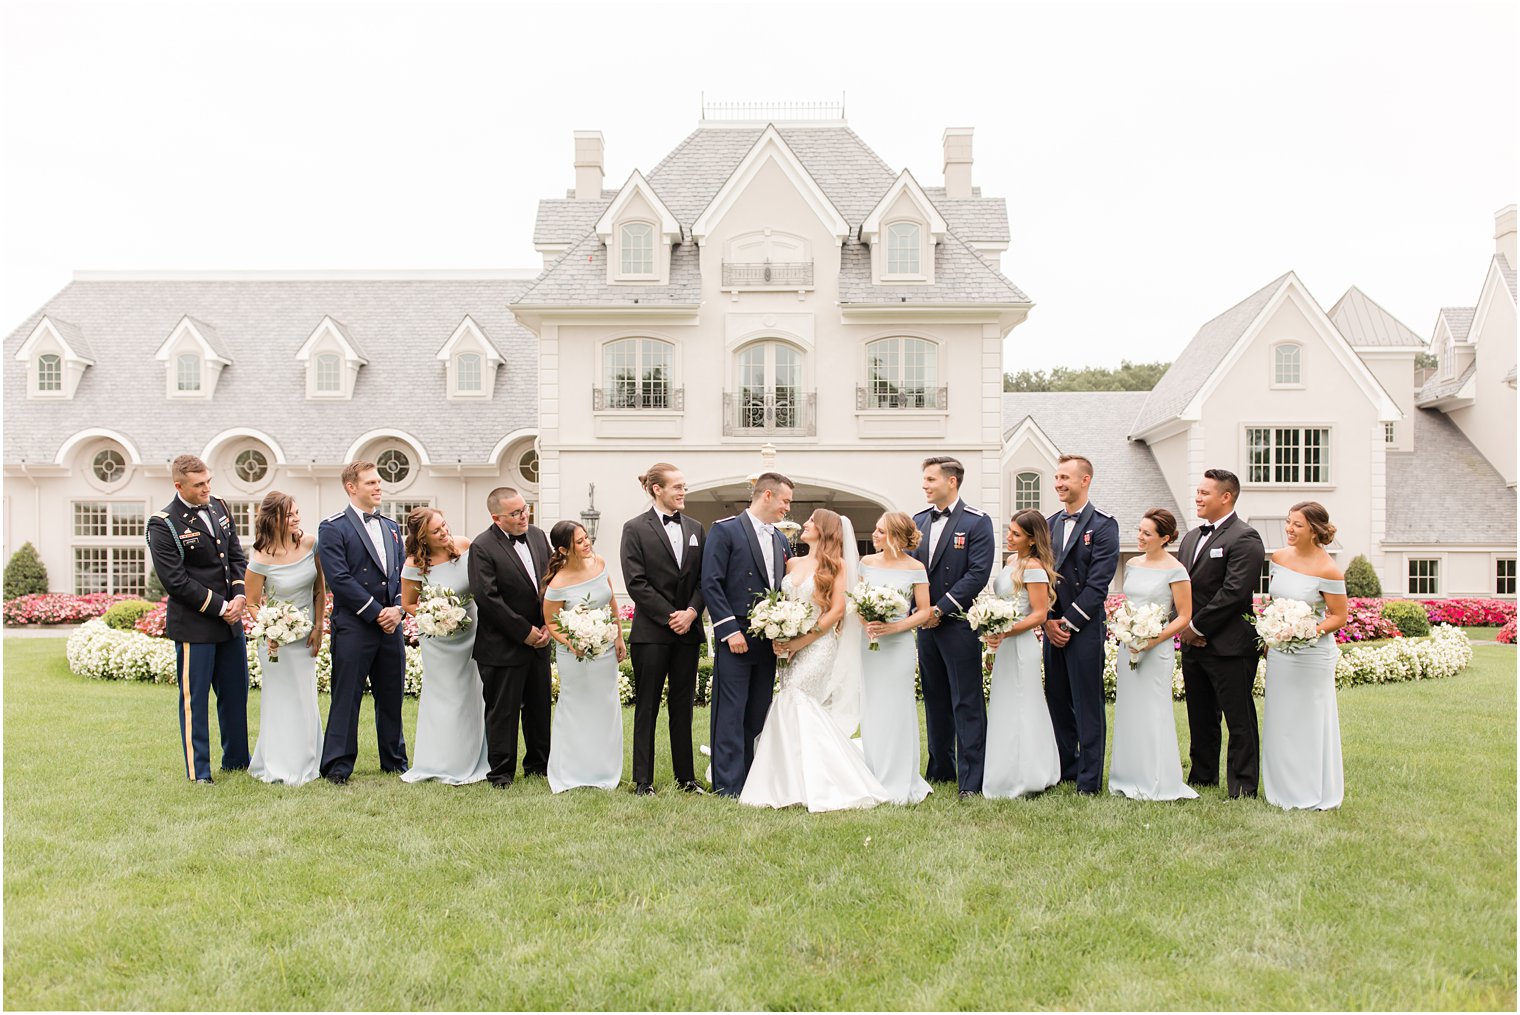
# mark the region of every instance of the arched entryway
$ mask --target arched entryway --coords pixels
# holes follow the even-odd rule
[[[880,496],[863,490],[844,488],[819,480],[790,475],[796,484],[789,519],[801,525],[816,508],[827,508],[849,518],[854,526],[862,555],[871,553],[870,535],[883,511],[892,510]],[[748,507],[751,497],[748,480],[737,478],[708,484],[700,484],[688,490],[685,512],[708,528],[717,520],[735,515]]]

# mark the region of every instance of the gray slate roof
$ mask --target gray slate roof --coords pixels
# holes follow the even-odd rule
[[[124,433],[150,463],[184,452],[198,453],[218,432],[245,425],[269,433],[291,461],[333,464],[352,442],[370,429],[391,426],[416,436],[434,462],[484,463],[502,435],[537,421],[537,340],[513,320],[506,304],[527,284],[520,281],[408,280],[404,281],[313,280],[245,281],[74,281],[11,333],[4,345],[4,461],[52,462],[62,442],[81,429],[104,426]],[[25,371],[12,357],[44,313],[73,324],[92,346],[96,364],[85,371],[73,400],[28,400]],[[165,364],[154,360],[155,351],[187,313],[215,330],[234,364],[223,369],[211,401],[172,401],[165,396]],[[363,346],[369,365],[360,368],[352,401],[314,401],[306,398],[304,365],[294,359],[299,348],[328,314]],[[446,396],[446,365],[434,357],[467,313],[505,356],[490,401],[450,403]]]
[[[1005,200],[998,198],[981,198],[979,192],[981,188],[973,188],[974,197],[953,199],[946,197],[944,187],[923,187],[925,194],[945,218],[951,229],[963,238],[972,242],[1009,242],[1011,237]]]
[[[1289,271],[1228,310],[1203,325],[1146,398],[1128,433],[1140,433],[1179,414],[1197,393],[1289,276]]]
[[[534,245],[572,243],[581,239],[591,230],[611,202],[611,197],[598,200],[579,201],[572,199],[544,199],[539,202],[533,236]]]
[[[1354,348],[1373,347],[1402,347],[1423,348],[1426,344],[1417,334],[1368,297],[1357,286],[1351,286],[1327,314],[1335,326]]]
[[[51,324],[76,355],[85,359],[95,359],[93,345],[77,326],[54,315],[48,315]],[[43,315],[39,313],[33,317],[22,336],[23,343],[35,328]],[[7,370],[13,361],[7,356]]]
[[[585,217],[584,231],[570,251],[548,269],[517,301],[525,306],[582,303],[590,305],[625,304],[629,302],[677,304],[698,302],[700,291],[699,263],[689,230],[762,135],[762,128],[733,129],[704,127],[692,132],[646,176],[647,182],[682,226],[683,242],[674,248],[669,287],[606,284],[606,250],[592,231],[600,210],[592,217],[588,201],[585,212],[565,208],[558,198],[540,204],[535,242],[560,242]],[[966,222],[980,240],[998,239],[998,221],[1006,235],[1006,207],[1002,199],[973,197],[942,208],[952,233],[936,252],[936,285],[916,287],[872,287],[866,249],[858,244],[858,227],[896,179],[896,173],[847,126],[819,128],[781,128],[777,130],[853,231],[842,260],[841,302],[895,302],[904,298],[950,302],[1028,302],[1028,297],[971,248],[957,232],[957,222]]]
[[[1439,315],[1446,323],[1449,330],[1455,341],[1463,342],[1467,340],[1471,325],[1475,315],[1476,307],[1444,307],[1439,310]]]
[[[1387,541],[1398,543],[1492,543],[1513,547],[1517,541],[1516,493],[1447,415],[1436,410],[1416,409],[1413,415],[1413,452],[1387,452],[1387,489],[1398,493],[1387,498]],[[1461,491],[1462,506],[1459,519],[1452,514],[1452,491]]]
[[[1147,392],[1036,392],[1032,393],[1005,393],[1002,397],[1004,440],[1028,416],[1062,451],[1085,455],[1095,464],[1091,495],[1094,504],[1118,518],[1122,543],[1133,545],[1134,530],[1146,510],[1163,506],[1177,517],[1179,526],[1184,532],[1192,515],[1180,512],[1148,444],[1128,440],[1129,424],[1146,399]]]
[[[189,321],[196,329],[217,356],[225,360],[231,361],[231,353],[215,327],[190,315],[186,315]]]
[[[1432,377],[1415,395],[1415,404],[1422,407],[1456,394],[1475,373],[1477,366],[1476,360],[1456,377],[1442,381],[1439,376]]]

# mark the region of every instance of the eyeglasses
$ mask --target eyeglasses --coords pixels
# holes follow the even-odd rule
[[[528,510],[526,506],[510,512],[505,512],[495,517],[513,518],[516,519],[526,518]]]

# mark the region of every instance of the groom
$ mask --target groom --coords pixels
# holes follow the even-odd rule
[[[960,500],[964,466],[953,457],[930,457],[923,462],[922,488],[931,507],[913,517],[922,537],[913,555],[927,566],[934,619],[919,628],[917,639],[920,677],[926,717],[929,757],[925,778],[930,781],[957,781],[962,798],[982,791],[986,730],[985,700],[982,688],[982,654],[979,640],[962,615],[987,584],[995,557],[995,537],[990,517]]]
[[[754,744],[764,724],[775,684],[776,658],[770,640],[748,635],[748,611],[756,598],[780,586],[788,554],[788,542],[774,527],[790,509],[794,484],[780,473],[766,472],[756,478],[750,508],[736,516],[718,521],[710,529],[703,549],[700,590],[714,624],[715,656],[710,715],[713,789],[718,795],[738,797],[754,759]]]

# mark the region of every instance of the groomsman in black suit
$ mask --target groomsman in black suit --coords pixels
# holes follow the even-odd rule
[[[402,631],[401,574],[405,556],[400,525],[379,513],[383,486],[374,462],[356,461],[345,466],[341,478],[350,502],[346,509],[320,522],[317,545],[323,572],[334,599],[331,617],[332,695],[321,764],[322,775],[333,784],[346,784],[353,772],[358,746],[358,721],[366,677],[372,693],[380,765],[383,771],[402,774],[409,768],[402,722],[406,648]]]
[[[925,778],[930,781],[957,781],[961,797],[970,797],[982,791],[986,736],[986,713],[982,678],[981,643],[962,616],[987,583],[996,557],[996,539],[990,517],[961,500],[960,487],[965,473],[961,462],[951,457],[931,457],[923,462],[922,488],[932,507],[913,516],[922,538],[913,555],[926,566],[934,619],[919,628],[917,638],[920,678],[925,710],[929,754]]]
[[[692,722],[699,655],[704,636],[700,618],[704,605],[700,584],[705,533],[700,523],[681,514],[687,492],[683,474],[669,463],[657,463],[638,479],[653,501],[651,508],[624,523],[620,547],[623,580],[635,607],[630,639],[635,691],[633,750],[633,777],[637,795],[652,795],[656,723],[662,690],[669,681],[668,714],[673,773],[678,786],[686,792],[704,793],[695,778],[692,751]]]
[[[494,523],[470,544],[469,580],[479,619],[473,654],[482,677],[489,770],[487,777],[493,786],[504,789],[512,784],[516,770],[519,720],[526,748],[523,763],[523,774],[546,776],[550,744],[550,637],[542,613],[542,588],[551,548],[542,530],[530,524],[527,503],[517,490],[503,487],[491,491],[486,502]]]
[[[1105,601],[1118,566],[1120,541],[1117,520],[1088,501],[1093,469],[1090,459],[1069,453],[1059,458],[1053,485],[1064,509],[1048,517],[1059,580],[1052,583],[1053,600],[1044,629],[1045,693],[1060,756],[1063,781],[1074,781],[1079,794],[1096,794],[1101,791],[1106,735],[1106,718],[1103,679],[1106,626]]]
[[[247,713],[248,676],[242,616],[245,602],[243,591],[247,560],[225,502],[210,495],[211,472],[205,463],[193,454],[175,457],[171,469],[176,498],[146,521],[146,539],[155,569],[168,594],[165,634],[175,643],[177,677],[180,693],[176,708],[181,729],[181,746],[187,777],[195,783],[212,784],[209,755],[208,698],[213,686],[216,692],[223,771],[248,768]]]
[[[1228,729],[1227,786],[1230,797],[1252,797],[1258,793],[1259,735],[1252,691],[1259,658],[1254,627],[1246,617],[1252,613],[1254,596],[1265,558],[1264,544],[1258,532],[1234,513],[1241,484],[1235,474],[1222,469],[1208,469],[1194,495],[1197,514],[1205,523],[1186,533],[1177,553],[1192,580],[1193,613],[1191,623],[1182,633],[1182,665],[1190,735],[1191,766],[1188,781],[1195,785],[1219,785],[1220,721],[1221,711]]]

